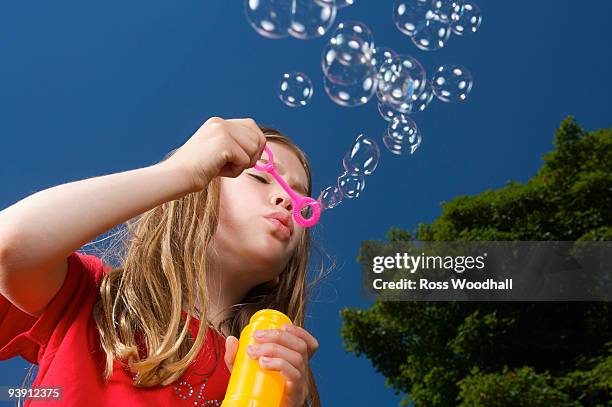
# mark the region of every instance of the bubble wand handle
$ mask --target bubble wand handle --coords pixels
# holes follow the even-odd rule
[[[274,166],[274,158],[272,152],[266,144],[264,150],[268,156],[268,161],[263,164],[256,163],[253,167],[257,170],[271,174],[289,195],[293,203],[293,216],[296,222],[302,226],[307,227],[312,227],[318,222],[321,211],[320,203],[316,200],[310,197],[302,197],[294,191],[277,172]],[[302,210],[309,205],[312,212],[311,216],[307,219],[303,217]]]

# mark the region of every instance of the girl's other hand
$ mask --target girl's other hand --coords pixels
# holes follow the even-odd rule
[[[308,395],[308,374],[307,370],[309,362],[319,346],[318,342],[306,329],[293,325],[286,325],[280,330],[275,329],[255,331],[254,336],[258,344],[247,350],[247,354],[254,359],[259,359],[259,363],[262,368],[279,371],[286,378],[285,390],[280,407],[302,407]],[[230,335],[226,340],[226,347],[225,362],[231,372],[238,347],[238,339]],[[257,336],[259,331],[262,336]]]
[[[188,177],[191,187],[190,192],[196,192],[205,188],[210,181],[216,176],[237,177],[246,169],[254,166],[261,156],[266,142],[265,136],[253,119],[231,119],[225,120],[218,117],[211,117],[191,136],[192,137],[170,157],[160,164],[174,166],[184,169],[183,174]]]

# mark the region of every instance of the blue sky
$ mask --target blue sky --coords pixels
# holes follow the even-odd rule
[[[430,74],[439,64],[458,63],[470,68],[475,83],[467,103],[447,104],[435,100],[426,112],[413,115],[423,134],[423,143],[413,156],[394,157],[382,147],[381,136],[387,125],[378,115],[374,101],[354,109],[337,106],[325,95],[320,64],[321,49],[329,36],[305,41],[289,38],[273,40],[259,36],[246,22],[242,0],[166,1],[109,1],[100,3],[60,0],[53,2],[5,0],[0,3],[0,135],[2,145],[0,210],[37,191],[62,183],[147,166],[159,161],[167,152],[183,144],[209,116],[250,117],[278,128],[294,139],[309,156],[313,170],[315,191],[333,183],[342,170],[341,158],[360,132],[378,141],[383,150],[378,168],[367,180],[363,195],[323,214],[314,234],[338,265],[311,303],[306,326],[322,345],[312,361],[324,406],[395,406],[399,400],[367,360],[345,352],[339,333],[341,307],[367,307],[372,303],[361,298],[359,263],[355,261],[361,240],[382,238],[391,225],[411,230],[420,222],[430,222],[440,215],[440,203],[461,194],[474,194],[503,186],[509,180],[526,181],[542,165],[541,156],[552,148],[552,137],[561,120],[572,113],[586,130],[611,126],[612,52],[609,19],[612,1],[480,1],[484,19],[479,33],[469,37],[452,37],[444,49],[430,53],[419,50],[393,24],[391,17],[392,0],[357,0],[357,5],[339,10],[337,21],[360,20],[373,30],[375,43],[418,58]],[[300,70],[312,78],[315,93],[308,107],[290,109],[277,100],[277,86],[283,72]],[[21,384],[27,363],[17,359],[0,362],[0,385]]]

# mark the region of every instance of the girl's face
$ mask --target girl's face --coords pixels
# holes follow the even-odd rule
[[[248,280],[251,286],[270,281],[281,272],[290,259],[304,232],[304,228],[295,222],[292,215],[293,204],[289,196],[272,175],[250,168],[245,170],[236,178],[220,177],[220,197],[219,222],[213,241],[217,256],[217,261],[224,273],[239,277],[243,281]],[[307,174],[300,161],[290,148],[280,143],[267,142],[274,156],[274,165],[279,174],[296,193],[306,196],[307,188]],[[269,218],[274,212],[288,219],[288,228],[280,225],[278,221]],[[262,157],[267,160],[267,154]]]

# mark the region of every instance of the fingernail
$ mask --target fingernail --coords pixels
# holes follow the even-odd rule
[[[266,363],[269,362],[269,358],[267,357],[261,357],[260,359],[262,363]]]
[[[260,330],[256,330],[253,335],[254,337],[259,338],[263,337],[267,334],[264,331]]]
[[[250,345],[248,345],[247,348],[247,353],[251,358],[255,358],[255,356],[254,356],[256,352],[254,346]]]

